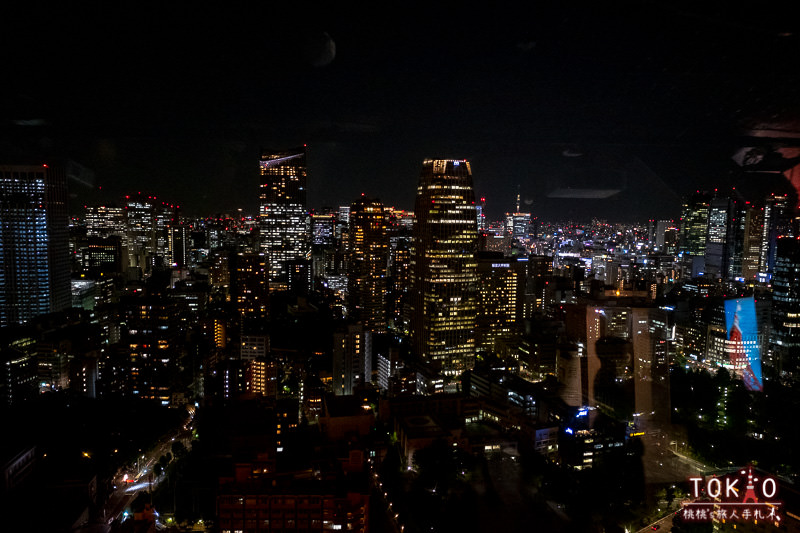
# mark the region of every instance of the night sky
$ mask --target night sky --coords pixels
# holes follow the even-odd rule
[[[68,156],[94,171],[95,189],[73,185],[74,208],[85,203],[112,202],[129,192],[145,191],[181,205],[187,214],[210,214],[257,207],[257,162],[261,150],[309,144],[309,208],[348,204],[363,192],[396,207],[411,208],[423,158],[465,158],[472,161],[477,196],[485,196],[491,217],[512,209],[518,189],[525,209],[545,219],[604,217],[621,221],[678,216],[679,197],[698,187],[736,187],[750,198],[792,190],[782,175],[741,174],[731,157],[753,134],[800,138],[800,28],[785,3],[672,2],[533,2],[485,7],[483,11],[372,3],[356,8],[330,3],[322,9],[306,2],[278,9],[266,2],[256,7],[201,8],[198,3],[151,7],[135,3],[94,8],[64,6],[1,7],[0,61],[3,65],[0,152],[6,162],[29,157]]]

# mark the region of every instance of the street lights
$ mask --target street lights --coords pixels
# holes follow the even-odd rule
[[[136,463],[137,475],[137,480],[139,476],[141,476],[142,471],[141,468],[140,459],[143,460],[145,459],[145,455],[143,454],[140,456],[137,455]],[[141,452],[141,450],[138,451]]]

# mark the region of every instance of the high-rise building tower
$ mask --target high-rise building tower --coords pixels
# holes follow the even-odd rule
[[[527,244],[530,239],[530,235],[531,213],[525,213],[515,212],[515,213],[506,213],[506,233],[510,238],[511,244]]]
[[[145,196],[140,192],[136,195],[126,196],[126,237],[129,266],[140,269],[144,273],[148,273],[155,267],[165,267],[170,262],[169,235],[170,228],[177,223],[178,217],[175,205],[157,201],[157,196]]]
[[[796,377],[800,368],[800,239],[788,237],[776,238],[776,248],[772,282],[773,290],[772,330],[770,342],[775,359],[780,365],[782,372],[793,373]]]
[[[478,254],[478,276],[479,280],[477,326],[476,331],[478,347],[489,352],[500,351],[495,342],[501,340],[508,342],[516,339],[522,331],[528,260],[520,261],[515,258],[504,258],[500,252],[483,252]]]
[[[71,306],[66,177],[61,167],[44,165],[0,165],[0,326],[25,322],[37,315],[66,309]]]
[[[403,235],[395,238],[394,242],[390,239],[389,312],[389,319],[393,324],[394,328],[403,331],[408,331],[408,312],[411,280],[410,275],[410,265],[411,237]]]
[[[787,195],[773,195],[766,199],[764,210],[762,240],[761,249],[760,272],[772,273],[775,265],[777,252],[777,239],[786,236],[792,236],[792,209]]]
[[[681,219],[680,224],[681,251],[690,256],[701,256],[705,254],[708,223],[709,209],[711,198],[708,193],[698,191],[698,192],[685,199],[682,205]]]
[[[125,208],[110,206],[85,206],[85,221],[87,232],[87,236],[97,236],[118,235],[124,238],[126,237],[126,222],[127,218]]]
[[[260,222],[262,251],[268,255],[270,270],[270,282],[278,287],[286,285],[288,276],[287,261],[299,259],[310,260],[308,221],[306,209],[306,146],[290,150],[265,152],[260,159]]]
[[[670,220],[660,220],[656,222],[655,227],[653,242],[659,251],[663,253],[665,249],[665,244],[666,234],[667,230],[673,226],[673,222]]]
[[[759,270],[761,251],[763,216],[763,209],[747,202],[745,210],[745,230],[742,262],[741,277],[748,281],[752,281],[756,276]]]
[[[745,249],[748,230],[748,211],[750,208],[750,203],[744,200],[737,194],[731,197],[732,203],[732,215],[728,229],[727,242],[727,273],[723,272],[723,277],[729,280],[741,279],[743,270],[745,256],[747,255]]]
[[[357,320],[361,321],[366,329],[375,332],[385,331],[387,326],[386,308],[388,249],[387,222],[383,206],[379,200],[362,197],[352,204],[349,217],[349,240],[347,265],[348,273],[348,284],[349,314]]]
[[[730,262],[729,251],[732,245],[729,233],[734,217],[734,204],[730,197],[716,197],[709,202],[708,215],[708,223],[704,256],[705,260],[705,273],[717,278],[727,278],[728,270]]]
[[[412,339],[415,356],[428,366],[428,370],[438,374],[444,379],[445,388],[454,388],[460,374],[473,366],[476,343],[475,331],[477,312],[477,267],[476,254],[478,246],[477,221],[470,163],[464,160],[436,160],[426,159],[423,163],[415,204],[415,220],[411,257],[412,285]]]

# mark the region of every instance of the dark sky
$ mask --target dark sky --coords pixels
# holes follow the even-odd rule
[[[3,66],[0,150],[4,158],[68,156],[92,170],[99,189],[73,187],[75,204],[112,201],[131,191],[147,191],[182,205],[189,214],[208,214],[257,207],[257,165],[260,149],[309,145],[309,208],[347,204],[363,192],[399,207],[411,208],[421,161],[427,157],[466,158],[472,161],[477,195],[486,197],[490,216],[510,210],[519,189],[526,209],[546,219],[604,217],[614,220],[677,216],[678,197],[695,188],[737,186],[753,199],[768,191],[789,189],[781,175],[741,175],[730,158],[754,129],[780,136],[800,135],[800,30],[786,3],[666,2],[505,2],[478,10],[373,3],[347,8],[331,3],[323,9],[304,2],[278,9],[264,1],[257,7],[200,7],[198,3],[151,7],[135,3],[98,7],[1,7],[0,61]]]

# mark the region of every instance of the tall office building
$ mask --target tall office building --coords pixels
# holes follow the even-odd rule
[[[262,155],[260,162],[260,222],[262,251],[267,254],[270,267],[270,283],[278,287],[284,287],[288,282],[287,262],[298,259],[310,260],[310,251],[307,225],[308,221],[306,209],[306,146],[297,149],[267,152]]]
[[[404,331],[408,331],[408,311],[410,294],[410,264],[411,240],[410,236],[402,236],[394,239],[390,236],[389,305],[389,319],[393,324],[394,328]]]
[[[781,368],[784,372],[797,374],[800,369],[800,241],[796,238],[785,237],[776,239],[776,246],[774,269],[774,274],[772,279],[773,293],[773,301],[771,343],[775,359],[780,362]]]
[[[750,203],[745,201],[740,197],[732,196],[732,214],[728,228],[727,243],[727,273],[723,272],[723,277],[729,280],[741,279],[743,271],[745,258],[748,254],[746,248],[746,238],[748,234],[748,213],[751,208]]]
[[[475,331],[477,312],[477,269],[476,254],[478,246],[477,221],[470,163],[464,160],[436,160],[426,159],[423,163],[415,204],[415,221],[411,257],[412,287],[412,338],[414,353],[426,366],[429,374],[437,374],[443,378],[445,388],[453,389],[461,373],[473,366],[476,343]]]
[[[525,297],[526,279],[528,260],[519,261],[515,258],[504,258],[500,252],[483,252],[478,254],[478,277],[479,281],[477,325],[476,330],[477,343],[480,348],[490,352],[500,351],[496,341],[510,342],[518,339],[523,329],[523,316]]]
[[[660,220],[655,223],[653,242],[658,250],[658,251],[663,252],[665,249],[665,244],[666,234],[667,230],[673,226],[673,222],[670,220]]]
[[[506,213],[506,234],[511,237],[511,242],[525,244],[530,240],[530,235],[531,213],[525,213],[515,212],[515,213]]]
[[[764,208],[760,266],[760,272],[773,273],[775,265],[777,252],[777,239],[781,237],[792,236],[792,207],[786,194],[777,196],[773,194],[766,199]]]
[[[189,261],[189,250],[190,252],[189,238],[190,234],[188,226],[175,221],[168,230],[168,241],[167,243],[169,255],[169,264],[174,267],[185,267]]]
[[[170,261],[169,238],[170,228],[176,224],[178,219],[176,207],[163,201],[159,203],[156,196],[145,196],[141,192],[134,196],[126,196],[127,230],[126,234],[128,258],[130,267],[139,268],[143,273],[148,273],[155,267],[165,267]]]
[[[701,256],[705,255],[708,226],[709,209],[711,198],[708,193],[698,191],[684,200],[682,207],[680,225],[681,251],[690,256]]]
[[[65,309],[71,306],[66,177],[61,167],[44,165],[0,165],[0,326],[23,323],[38,315]]]
[[[326,248],[334,246],[336,241],[336,215],[332,213],[325,213],[323,214],[313,214],[311,217],[312,239],[313,245],[321,246]]]
[[[374,332],[384,332],[387,326],[386,311],[388,248],[387,222],[383,207],[379,200],[362,197],[353,203],[350,210],[349,221],[350,227],[347,265],[348,269],[348,310],[350,315],[363,323],[365,328]]]
[[[729,197],[716,197],[709,202],[708,215],[708,223],[704,256],[705,260],[705,273],[717,278],[727,278],[728,271],[730,264],[730,249],[732,245],[730,237],[730,230],[734,217],[734,203]]]
[[[107,248],[108,244],[115,242],[113,238],[105,241],[98,239],[104,239],[108,237],[117,237],[119,241],[120,263],[117,272],[124,273],[129,265],[127,225],[127,213],[125,207],[103,206],[85,206],[85,219],[87,240],[94,241],[95,245],[101,244],[102,246],[90,252],[100,252],[101,248]],[[98,262],[107,264],[109,257],[104,254],[110,250],[106,249],[100,253],[105,257],[95,257],[93,261],[96,267]],[[84,266],[86,266],[86,256],[84,252]],[[97,253],[91,254],[97,256]]]
[[[749,281],[754,280],[759,270],[761,253],[763,216],[763,209],[756,206],[748,202],[745,207],[744,220],[745,234],[742,255],[742,260],[741,277]]]
[[[126,223],[127,217],[125,208],[109,206],[85,206],[85,221],[88,237],[97,236],[118,235],[124,238],[126,237]]]

